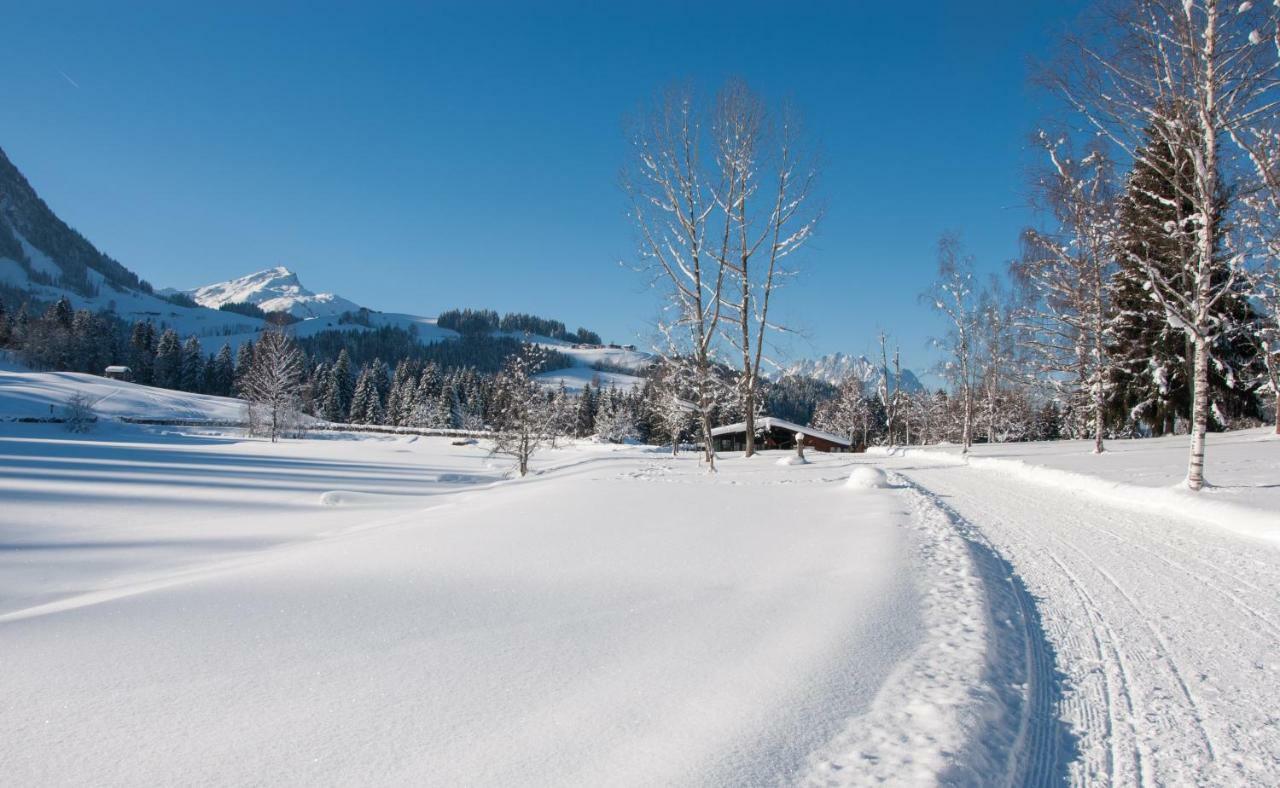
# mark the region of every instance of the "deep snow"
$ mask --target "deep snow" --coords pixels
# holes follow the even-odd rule
[[[736,784],[819,779],[859,756],[929,774],[955,766],[970,734],[960,720],[968,687],[948,681],[943,694],[912,690],[924,680],[916,664],[978,682],[983,639],[980,590],[960,551],[939,565],[915,560],[950,537],[921,529],[897,489],[861,493],[855,506],[843,485],[850,459],[827,456],[799,469],[728,459],[720,476],[708,477],[691,456],[674,459],[643,449],[577,445],[539,455],[537,477],[501,482],[510,464],[446,439],[383,438],[266,442],[111,425],[86,438],[72,438],[52,425],[8,424],[0,427],[1,552],[0,583],[0,760],[17,783],[306,782],[430,781],[453,784]],[[915,717],[901,718],[895,700],[879,695],[888,680],[919,697]],[[920,741],[892,735],[893,726],[926,719],[934,732]],[[965,647],[937,662],[959,625]]]
[[[807,465],[777,464],[791,452],[722,456],[718,475],[706,475],[693,456],[580,442],[537,454],[532,478],[512,481],[509,461],[443,437],[329,435],[274,444],[204,429],[146,428],[110,420],[123,415],[235,420],[241,403],[74,375],[26,373],[9,366],[0,373],[0,763],[12,784],[262,783],[695,784],[1167,783],[1270,784],[1280,762],[1280,733],[1270,711],[1280,704],[1280,548],[1274,540],[1278,440],[1260,431],[1210,436],[1214,490],[1198,499],[1178,490],[1184,441],[1112,442],[1101,458],[1072,443],[978,447],[966,462],[948,448],[862,455],[807,454]],[[90,436],[8,419],[47,412],[83,390],[107,417]]]

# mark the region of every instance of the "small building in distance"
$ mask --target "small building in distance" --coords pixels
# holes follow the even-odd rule
[[[836,434],[799,425],[775,417],[761,417],[754,421],[758,449],[795,449],[797,435],[804,435],[804,447],[823,452],[847,452],[855,450],[853,444],[848,438]],[[715,451],[745,451],[745,422],[715,427],[711,432]]]
[[[133,381],[133,374],[130,367],[123,365],[112,365],[106,367],[102,376],[111,379],[129,381]]]

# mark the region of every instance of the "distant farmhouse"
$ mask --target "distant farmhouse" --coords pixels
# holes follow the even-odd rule
[[[103,373],[103,377],[116,380],[133,381],[133,374],[130,367],[122,365],[112,365],[106,367]]]
[[[854,450],[852,442],[846,437],[800,425],[775,417],[763,417],[755,420],[755,429],[757,436],[757,449],[795,449],[797,436],[802,434],[805,447],[822,452],[846,452]],[[711,433],[715,451],[745,451],[746,423],[741,422],[714,428]]]

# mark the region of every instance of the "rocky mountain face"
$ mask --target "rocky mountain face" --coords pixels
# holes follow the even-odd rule
[[[775,378],[790,376],[812,377],[837,386],[851,375],[858,376],[870,390],[880,384],[883,372],[879,365],[862,356],[849,355],[837,352],[817,359],[804,359],[791,364],[776,374]],[[902,369],[902,390],[910,392],[922,390],[923,386],[910,370]]]

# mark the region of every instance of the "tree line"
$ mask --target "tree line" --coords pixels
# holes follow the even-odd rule
[[[1104,451],[1106,437],[1189,434],[1187,485],[1196,491],[1204,485],[1206,435],[1210,431],[1261,423],[1266,398],[1274,409],[1280,385],[1280,126],[1276,112],[1280,98],[1280,12],[1274,4],[1224,3],[1213,0],[1128,0],[1099,7],[1104,26],[1067,37],[1062,57],[1042,74],[1042,82],[1064,103],[1062,118],[1034,135],[1045,164],[1032,180],[1033,201],[1045,220],[1022,234],[1023,251],[1006,278],[980,284],[956,237],[945,237],[939,245],[938,281],[923,299],[943,316],[949,332],[937,342],[947,356],[941,370],[962,404],[961,441],[967,450],[979,411],[999,419],[997,401],[1018,391],[1060,408],[1062,436],[1091,439],[1096,453]]]
[[[522,313],[508,313],[501,316],[492,309],[445,309],[437,318],[437,325],[465,335],[487,334],[497,332],[523,333],[576,343],[600,345],[603,341],[597,333],[581,327],[571,333],[563,322]]]

